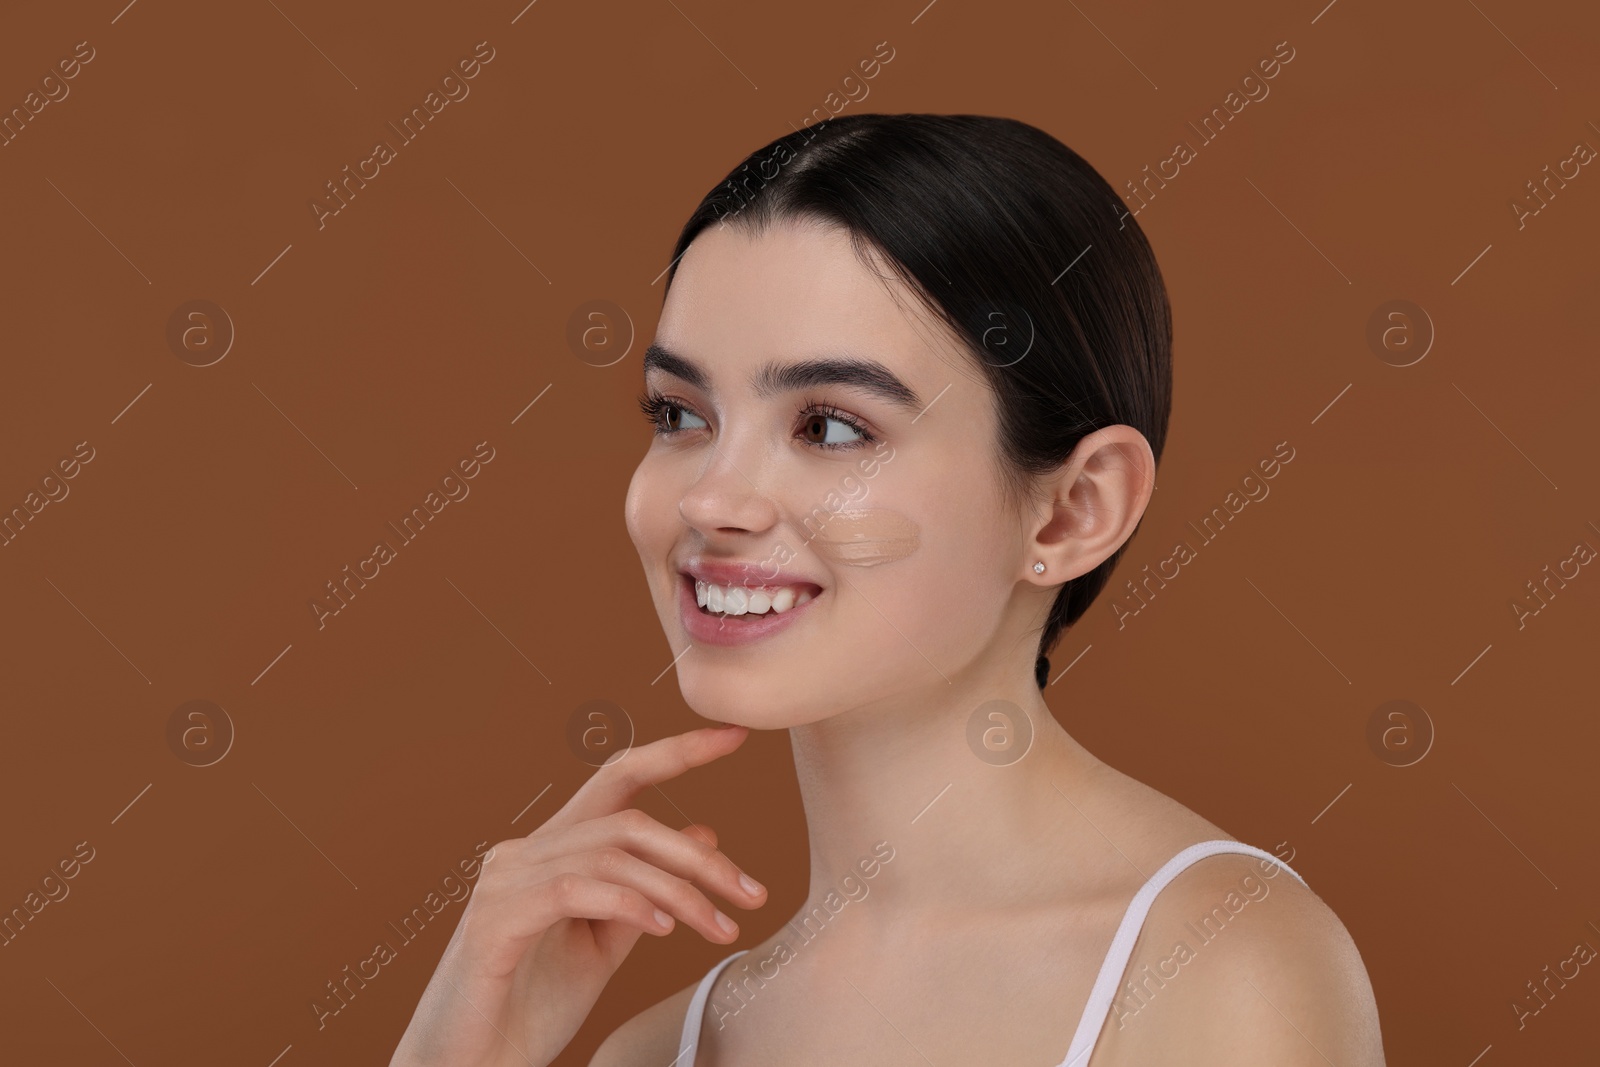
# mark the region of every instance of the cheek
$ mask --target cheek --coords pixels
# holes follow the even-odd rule
[[[673,507],[667,496],[662,479],[652,459],[647,455],[636,469],[629,484],[625,500],[625,522],[630,537],[647,566],[666,550],[663,539],[674,515]]]
[[[643,504],[643,484],[641,478],[644,467],[642,462],[632,475],[624,500],[624,513],[626,529],[636,548],[641,548],[641,524]]]
[[[999,608],[1005,603],[1006,586],[1000,576],[1001,546],[984,537],[992,531],[973,530],[966,522],[947,517],[945,529],[936,536],[925,536],[922,548],[915,560],[914,588],[912,592],[921,615],[911,621],[915,624],[932,626],[941,633],[963,633],[975,629],[993,629]]]
[[[901,562],[882,568],[885,584],[896,583],[901,614],[895,616],[898,624],[920,630],[930,642],[957,656],[974,641],[985,641],[997,630],[1014,589],[1015,543],[1007,535],[996,508],[988,501],[963,502],[946,491],[943,497],[934,491],[921,499],[945,501],[937,511],[919,509],[910,513],[921,529],[918,551]]]
[[[826,561],[836,566],[871,567],[900,561],[914,555],[920,547],[920,525],[902,511],[888,508],[858,508],[841,510],[826,521],[808,543]]]
[[[959,658],[975,639],[980,641],[995,629],[1011,588],[1005,579],[1009,559],[991,515],[978,515],[945,495],[948,506],[931,511],[924,502],[942,499],[938,491],[929,491],[915,504],[877,494],[871,519],[887,534],[915,529],[915,548],[906,556],[868,566],[845,565],[830,559],[830,569],[842,578],[839,584],[847,597],[858,592],[865,632],[855,636],[873,649],[872,656],[905,647],[907,641],[939,661],[933,650]],[[885,549],[897,546],[892,538]]]

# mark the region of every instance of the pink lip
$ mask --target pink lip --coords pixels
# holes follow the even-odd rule
[[[783,613],[769,613],[757,616],[716,617],[705,613],[698,607],[693,576],[680,573],[678,577],[680,618],[684,629],[695,642],[726,647],[743,646],[771,637],[793,625],[823,594],[818,593],[805,603],[798,605]],[[806,584],[789,582],[784,584]]]

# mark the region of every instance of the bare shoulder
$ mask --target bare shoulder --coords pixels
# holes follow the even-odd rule
[[[1208,1067],[1249,1063],[1357,1067],[1382,1067],[1384,1061],[1376,1004],[1365,965],[1346,927],[1317,893],[1282,866],[1250,854],[1223,852],[1199,859],[1175,876],[1152,902],[1104,1023],[1089,1067],[1174,1062]],[[1232,836],[1169,796],[1102,763],[1089,780],[1097,786],[1083,801],[1138,874],[1127,883],[1135,885],[1187,846],[1206,840],[1233,840]]]
[[[1175,1060],[1204,1067],[1253,1063],[1324,1065],[1330,1061],[1353,1067],[1382,1067],[1384,1061],[1376,1005],[1367,971],[1355,943],[1333,910],[1309,887],[1279,865],[1246,854],[1224,853],[1200,859],[1175,877],[1153,902],[1101,1035],[1106,1054],[1092,1065]]]
[[[601,1044],[590,1061],[589,1067],[658,1067],[676,1062],[681,1052],[679,1045],[687,1011],[697,986],[697,981],[647,1008],[618,1027]]]

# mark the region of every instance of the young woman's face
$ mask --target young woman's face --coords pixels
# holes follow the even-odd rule
[[[782,222],[754,239],[737,226],[708,226],[681,257],[646,364],[645,388],[656,400],[657,434],[631,480],[625,510],[688,704],[709,719],[761,728],[786,728],[919,690],[938,691],[1012,653],[1001,620],[1015,616],[1025,538],[1000,499],[993,394],[975,363],[897,281],[883,281],[860,261],[842,229]],[[718,586],[702,609],[696,583]]]

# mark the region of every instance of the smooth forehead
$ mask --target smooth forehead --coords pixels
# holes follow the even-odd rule
[[[696,237],[680,260],[658,326],[658,337],[674,350],[692,354],[702,364],[742,371],[766,360],[787,359],[810,352],[851,352],[882,362],[924,395],[931,396],[950,379],[952,366],[962,359],[960,344],[876,255],[871,269],[857,254],[846,229],[814,221],[779,221],[754,234],[739,224],[709,226]]]

